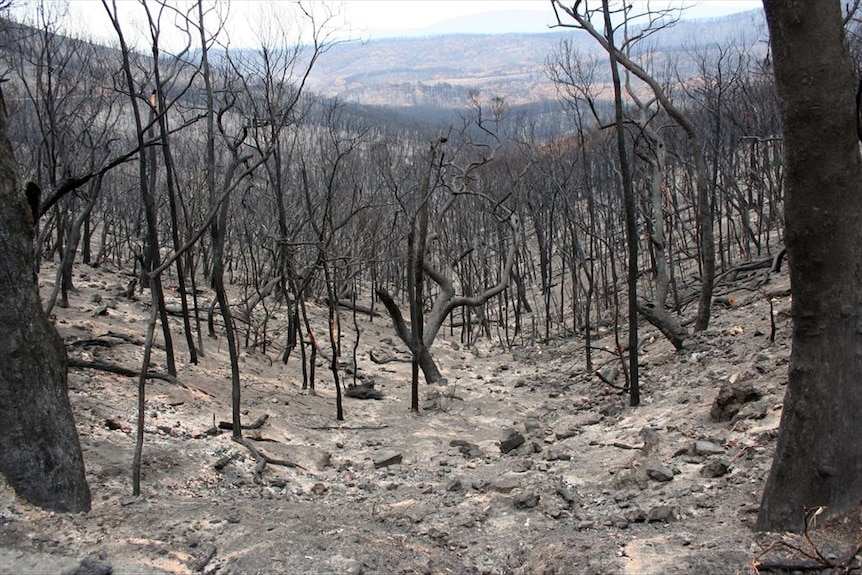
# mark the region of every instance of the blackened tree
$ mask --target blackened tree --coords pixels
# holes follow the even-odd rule
[[[840,0],[818,3],[816,11],[801,3],[763,0],[771,35],[777,89],[783,102],[786,175],[786,241],[793,297],[792,308],[793,330],[789,377],[775,457],[763,496],[757,527],[767,531],[804,530],[806,510],[827,506],[826,516],[856,512],[862,500],[862,435],[859,428],[862,409],[862,193],[862,164],[856,130],[853,69],[844,34]]]
[[[3,271],[0,285],[0,321],[4,327],[0,332],[0,437],[0,470],[19,495],[40,507],[65,512],[89,511],[91,503],[80,446],[68,397],[66,351],[62,341],[44,313],[34,272],[33,227],[35,220],[18,181],[15,160],[7,134],[6,108],[0,92],[0,239],[4,248],[0,251],[0,267]]]

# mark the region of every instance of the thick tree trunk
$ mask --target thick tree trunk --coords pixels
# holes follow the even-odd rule
[[[426,383],[431,384],[441,380],[442,376],[430,351],[430,346],[425,344],[422,340],[416,340],[411,330],[407,325],[399,308],[389,293],[384,288],[378,288],[377,293],[378,298],[385,306],[390,316],[398,336],[408,347],[418,363],[418,367],[422,370]]]
[[[818,1],[816,9],[808,3],[764,0],[771,35],[778,92],[784,103],[786,166],[786,241],[793,297],[792,308],[793,330],[789,377],[776,453],[764,493],[757,526],[760,531],[803,530],[805,509],[827,506],[826,516],[858,512],[862,493],[862,278],[862,168],[855,126],[854,86],[850,59],[844,39],[840,1]]]
[[[15,161],[7,136],[6,110],[0,92],[0,244],[3,248],[0,252],[0,326],[0,408],[0,470],[18,494],[38,506],[57,511],[77,512],[90,510],[90,493],[85,477],[83,460],[68,395],[65,346],[43,311],[33,270],[34,255],[32,237],[33,219],[17,180]]]

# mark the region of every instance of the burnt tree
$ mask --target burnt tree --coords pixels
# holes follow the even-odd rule
[[[819,1],[815,10],[807,3],[763,0],[771,35],[777,89],[783,104],[786,175],[786,243],[793,297],[791,312],[793,329],[789,375],[776,452],[765,490],[757,524],[759,531],[803,531],[805,509],[827,506],[826,516],[858,512],[862,497],[862,286],[862,160],[856,133],[853,71],[842,25],[840,0]]]
[[[7,135],[6,109],[0,92],[0,243],[4,247],[0,252],[0,326],[0,405],[0,470],[18,494],[34,504],[47,509],[66,512],[89,511],[91,503],[89,488],[85,479],[83,459],[68,395],[66,352],[62,341],[43,311],[34,271],[33,228],[35,220],[18,180],[14,156]]]

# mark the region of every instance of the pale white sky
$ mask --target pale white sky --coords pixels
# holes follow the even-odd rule
[[[395,35],[405,36],[460,32],[488,33],[488,24],[482,13],[514,10],[530,12],[534,14],[500,23],[500,32],[543,32],[554,18],[549,0],[313,0],[302,2],[318,18],[331,17],[329,25],[337,38],[373,39]],[[258,46],[257,37],[262,30],[277,23],[278,29],[289,29],[296,19],[290,15],[296,4],[288,0],[220,0],[222,10],[227,9],[232,45]],[[86,30],[98,40],[112,41],[115,37],[100,0],[47,0],[62,4],[68,1],[71,31]],[[693,6],[687,13],[692,17],[712,17],[761,7],[761,0],[652,0],[652,5]],[[146,29],[139,0],[116,0],[119,12],[128,18],[127,35],[131,36],[136,32],[145,35]],[[16,10],[34,14],[39,2],[35,0],[12,0]],[[444,23],[449,20],[477,14],[475,19],[463,20],[450,30]],[[190,0],[178,0],[170,4],[175,6],[190,5]],[[295,41],[298,31],[286,33]],[[629,0],[636,4],[646,4],[646,0]]]

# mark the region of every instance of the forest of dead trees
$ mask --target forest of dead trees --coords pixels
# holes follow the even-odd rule
[[[153,312],[149,341],[155,328],[166,343],[166,371],[175,376],[175,353],[193,362],[207,352],[208,334],[225,334],[232,356],[235,430],[239,431],[239,347],[302,363],[306,385],[313,386],[317,351],[326,350],[337,386],[342,331],[351,329],[342,311],[351,307],[388,315],[429,383],[442,377],[433,362],[432,343],[440,329],[459,336],[465,345],[486,337],[505,347],[563,337],[582,337],[589,370],[616,360],[628,379],[627,298],[679,348],[688,332],[707,329],[711,303],[733,304],[722,293],[730,281],[757,292],[757,281],[745,283],[746,273],[780,264],[783,225],[782,198],[784,170],[779,110],[768,52],[759,38],[726,45],[693,46],[673,59],[650,49],[650,38],[673,24],[674,13],[615,13],[615,61],[619,63],[621,117],[614,118],[607,52],[578,53],[568,41],[547,57],[546,74],[566,108],[553,134],[510,112],[503,96],[476,92],[458,103],[460,122],[426,130],[396,123],[370,123],[350,105],[311,94],[305,83],[316,62],[336,43],[322,6],[297,7],[286,17],[306,21],[308,34],[300,39],[274,27],[257,49],[232,49],[216,8],[199,1],[180,11],[176,4],[148,1],[133,5],[147,23],[148,39],[132,44],[113,3],[104,3],[117,39],[109,48],[61,34],[62,13],[48,3],[29,6],[26,24],[2,21],[3,91],[10,118],[10,135],[23,176],[41,186],[36,228],[37,262],[58,262],[55,288],[42,296],[47,310],[68,305],[76,266],[108,266],[128,274],[128,294],[150,292]],[[314,333],[305,308],[310,300],[330,306],[330,333]],[[597,329],[611,329],[617,337],[618,358],[590,345]],[[286,341],[273,341],[273,316],[287,317]],[[560,23],[583,31],[589,21],[560,11]],[[161,38],[181,33],[185,48],[165,50]],[[171,334],[167,314],[181,315],[185,329]],[[180,308],[165,304],[165,290],[178,293]],[[614,126],[622,126],[623,148],[618,147]],[[846,24],[853,33],[859,22],[849,13]]]

